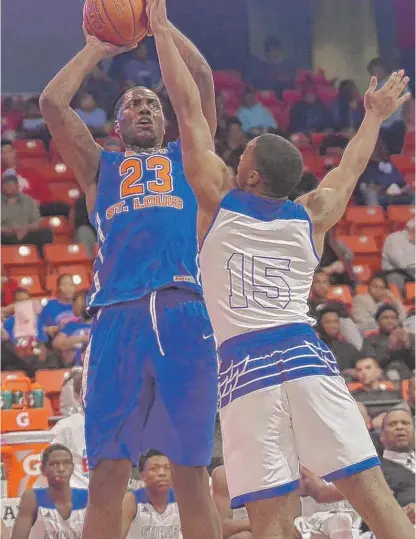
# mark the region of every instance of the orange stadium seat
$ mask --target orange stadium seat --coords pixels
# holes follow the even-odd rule
[[[237,94],[235,95],[241,96],[244,90],[245,85],[241,77],[241,74],[235,71],[229,70],[219,70],[213,72],[213,76],[215,87],[218,92],[222,93],[223,90],[232,90]]]
[[[407,185],[408,185],[414,189],[415,187],[415,173],[413,172],[408,172],[404,174],[404,179]]]
[[[38,370],[36,373],[36,382],[43,388],[46,397],[45,402],[45,406],[49,409],[49,413],[55,415],[60,415],[60,396],[62,385],[64,381],[66,373],[70,371],[66,369],[58,369],[56,370]]]
[[[328,299],[333,300],[341,301],[347,305],[347,306],[351,306],[352,300],[351,288],[347,285],[340,285],[338,286],[331,286],[328,295]]]
[[[57,274],[51,274],[47,275],[46,280],[46,288],[52,295],[56,295],[57,285],[57,281],[60,274],[70,274],[72,278],[77,291],[84,290],[88,290],[91,284],[90,274],[87,269],[83,266],[63,266],[59,268]]]
[[[50,183],[48,186],[53,195],[56,202],[62,202],[67,204],[70,206],[74,205],[76,201],[81,195],[81,191],[77,183],[71,182],[60,182],[58,183]]]
[[[411,219],[415,217],[415,208],[413,205],[403,206],[396,206],[392,205],[387,207],[387,217],[388,225],[391,231],[399,230],[404,228],[406,223]]]
[[[325,165],[324,158],[320,156],[311,156],[304,159],[304,170],[307,171],[311,172],[316,175],[318,176],[322,176],[325,172]]]
[[[19,158],[30,159],[41,159],[45,160],[48,158],[48,154],[46,150],[42,140],[38,139],[32,139],[28,140],[17,140],[12,144],[17,153]]]
[[[408,303],[413,304],[415,300],[415,284],[414,282],[410,282],[405,284],[405,295],[406,303]]]
[[[347,208],[345,215],[345,219],[350,225],[350,233],[353,235],[384,236],[386,233],[386,222],[383,208],[379,206],[355,206]]]
[[[85,246],[82,244],[47,244],[44,248],[44,254],[45,260],[53,270],[57,268],[57,267],[77,264],[81,265],[90,266],[91,262],[88,258]]]
[[[414,155],[395,154],[391,156],[391,161],[402,173],[413,172],[414,174],[415,168],[415,159]]]
[[[70,169],[63,163],[54,163],[56,164],[48,163],[42,163],[37,167],[37,171],[44,177],[47,182],[75,182],[75,177],[71,169]]]
[[[6,270],[14,275],[25,275],[32,272],[28,270],[34,270],[37,274],[42,265],[36,246],[32,245],[18,245],[14,246],[2,246],[1,251],[2,263]]]
[[[268,90],[264,90],[257,92],[256,96],[257,96],[258,101],[267,107],[274,107],[281,106],[279,107],[284,108],[286,107],[285,103],[280,101],[277,97],[275,92]]]
[[[330,86],[322,86],[318,87],[318,96],[321,101],[326,105],[329,105],[338,98],[338,89],[334,88]]]
[[[19,287],[23,288],[28,290],[32,296],[37,297],[42,297],[45,292],[41,284],[40,280],[39,275],[20,275],[15,277]]]
[[[374,271],[379,269],[381,261],[380,250],[374,237],[370,236],[339,236],[337,239],[350,249],[354,255],[353,264],[368,265]]]
[[[319,147],[324,139],[327,135],[326,133],[312,133],[311,136],[312,145],[316,148],[320,148]]]
[[[415,151],[415,131],[410,131],[412,132],[407,132],[405,135],[404,142],[402,150],[402,154],[409,155],[414,155]]]
[[[73,229],[72,224],[66,217],[62,216],[53,216],[49,217],[45,217],[41,220],[40,225],[41,227],[48,228],[52,231],[54,235],[55,243],[63,243],[68,244],[73,238]]]
[[[1,371],[1,385],[5,381],[8,376],[24,377],[27,374],[23,371],[19,371],[17,370],[15,371]]]
[[[298,90],[284,90],[283,93],[283,101],[290,107],[294,106],[297,102],[301,100],[302,96],[301,97],[301,92]]]
[[[362,388],[362,384],[361,383],[357,381],[352,381],[354,382],[349,382],[348,381],[347,386],[350,392],[353,392],[361,389]],[[380,383],[384,386],[384,390],[390,391],[394,391],[396,389],[393,383],[389,380],[381,380]]]
[[[409,379],[405,379],[401,381],[401,390],[402,396],[404,400],[407,400],[409,396],[410,382],[410,380]]]
[[[354,276],[358,282],[362,283],[366,283],[370,280],[372,273],[371,269],[368,265],[364,265],[358,264],[360,265],[353,265],[353,270]]]

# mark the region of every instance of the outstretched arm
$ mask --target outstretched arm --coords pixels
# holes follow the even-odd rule
[[[366,110],[365,117],[357,133],[351,140],[344,152],[340,165],[327,174],[316,190],[299,198],[298,202],[302,203],[309,211],[316,230],[324,233],[339,221],[345,211],[348,202],[362,173],[364,172],[376,144],[382,122],[387,118],[411,96],[408,92],[400,98],[410,79],[404,75],[404,71],[402,70],[397,73],[393,73],[388,81],[380,90],[376,91],[377,79],[372,77],[369,88],[366,93],[364,102]]]
[[[202,105],[202,111],[208,123],[212,137],[214,137],[217,129],[217,120],[214,83],[211,68],[206,60],[194,44],[185,36],[170,22],[168,22],[173,40],[185,64],[192,76],[198,88]]]
[[[203,114],[199,92],[195,82],[190,73],[173,40],[166,14],[166,0],[148,0],[148,6],[149,18],[151,29],[154,35],[163,79],[178,121],[183,157],[184,166],[187,178],[193,188],[198,200],[200,212],[211,219],[228,188],[228,172],[224,162],[216,155],[213,139],[206,119]],[[203,218],[205,225],[199,231],[199,235],[203,237],[209,219]]]
[[[40,109],[59,151],[65,162],[73,171],[79,183],[87,197],[87,204],[91,207],[94,201],[96,180],[99,164],[101,149],[95,142],[88,128],[71,107],[70,104],[85,78],[96,65],[104,58],[123,52],[132,47],[117,47],[113,45],[100,42],[96,37],[86,36],[87,41],[86,45],[54,78],[43,91],[40,98]]]

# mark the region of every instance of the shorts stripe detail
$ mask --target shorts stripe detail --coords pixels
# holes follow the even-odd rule
[[[160,352],[162,356],[165,356],[165,354],[161,344],[158,328],[157,322],[156,305],[156,291],[155,291],[151,293],[150,300],[150,313],[152,324],[153,330],[156,336],[157,341],[159,349]]]
[[[281,496],[288,494],[293,491],[297,490],[300,486],[300,480],[296,478],[296,480],[277,486],[261,490],[249,492],[249,493],[234,497],[231,501],[231,509],[237,509],[243,507],[247,503],[261,500]]]
[[[330,482],[357,474],[364,471],[380,465],[380,461],[378,457],[374,456],[354,464],[353,464],[330,473],[321,478],[326,481]]]

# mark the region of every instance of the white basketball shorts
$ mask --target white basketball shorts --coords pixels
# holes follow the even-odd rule
[[[221,363],[220,374],[219,402],[223,441],[224,461],[232,508],[237,508],[249,502],[286,494],[299,488],[299,462],[328,482],[352,475],[378,465],[378,457],[358,407],[339,372],[334,355],[307,324],[293,324],[287,326],[249,333],[225,341],[218,350]]]

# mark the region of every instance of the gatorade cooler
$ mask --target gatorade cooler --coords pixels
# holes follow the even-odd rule
[[[22,432],[5,433],[1,437],[1,458],[6,470],[8,493],[9,498],[19,497],[29,488],[46,486],[45,480],[41,474],[40,466],[41,464],[41,453],[49,444],[52,439],[52,433],[49,431],[26,431]]]

